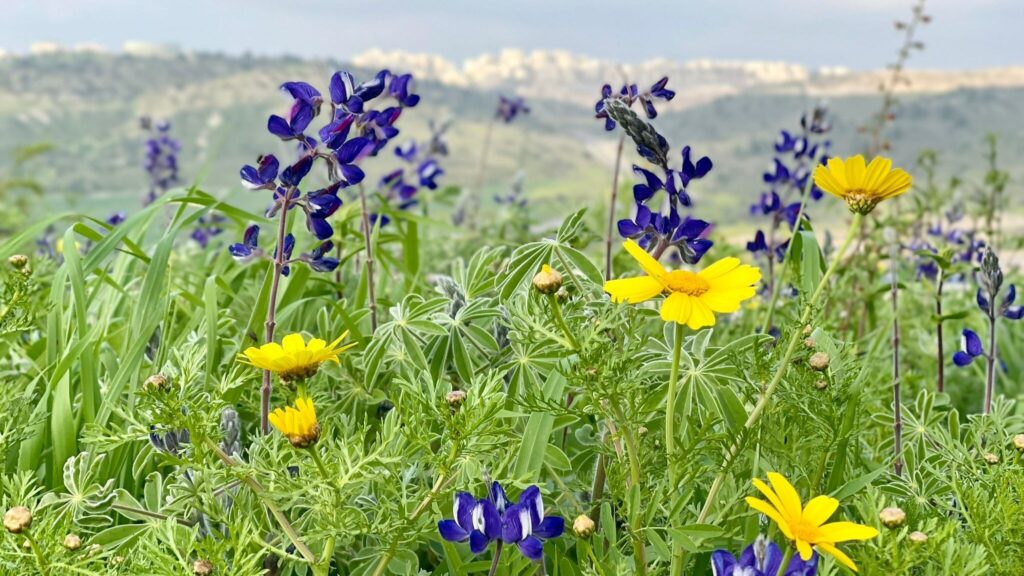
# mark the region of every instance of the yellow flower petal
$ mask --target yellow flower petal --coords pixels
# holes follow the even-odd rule
[[[664,286],[656,279],[650,276],[640,276],[642,277],[627,278],[607,281],[604,285],[604,291],[610,295],[613,302],[639,303],[650,299],[658,295],[664,290]]]
[[[773,472],[769,472],[767,476],[783,507],[782,511],[790,518],[800,518],[802,514],[802,508],[799,495],[794,488],[785,477],[780,474]]]
[[[802,560],[806,561],[810,560],[813,554],[812,546],[806,542],[797,538],[796,544],[799,554]]]
[[[849,541],[854,541],[867,540],[876,537],[879,533],[876,528],[851,522],[842,521],[822,525],[819,529],[819,533],[823,541],[834,543]]]
[[[818,543],[817,546],[819,550],[832,556],[838,561],[856,573],[858,570],[852,559],[833,545],[826,543]]]
[[[303,337],[297,333],[287,335],[283,339],[281,345],[285,352],[294,352],[303,350],[306,346]]]
[[[703,301],[698,298],[689,298],[691,305],[691,309],[690,316],[687,322],[687,326],[694,330],[698,330],[704,327],[714,326],[716,322],[715,317],[712,311]]]
[[[760,499],[752,497],[745,497],[745,500],[750,507],[766,516],[776,523],[780,530],[787,539],[792,540],[793,535],[790,529],[789,525],[777,509],[768,503]]]
[[[718,278],[732,271],[741,265],[741,261],[737,258],[733,257],[726,257],[715,262],[709,266],[698,272],[699,276],[710,283],[714,279]]]
[[[667,322],[675,322],[679,324],[686,324],[691,315],[692,305],[693,300],[690,296],[677,292],[673,292],[666,298],[661,307],[661,319]]]
[[[862,155],[856,155],[847,159],[845,163],[845,171],[847,186],[851,189],[864,189],[866,171],[865,160]]]
[[[882,157],[875,157],[870,163],[867,168],[867,172],[863,187],[866,189],[879,189],[892,168],[892,160]]]
[[[623,244],[628,253],[638,262],[641,267],[648,275],[661,280],[667,273],[664,267],[633,240],[628,240]]]
[[[815,526],[819,526],[825,523],[837,509],[839,505],[839,501],[833,498],[826,496],[817,496],[808,502],[803,512],[804,519],[809,523]]]
[[[756,489],[758,489],[779,512],[781,514],[785,514],[786,509],[783,505],[781,500],[772,488],[763,481],[755,477],[752,481]]]
[[[731,290],[753,286],[760,281],[761,277],[760,269],[749,265],[739,265],[724,273],[714,277],[708,278],[702,275],[700,276],[706,279],[712,291],[720,291]]]

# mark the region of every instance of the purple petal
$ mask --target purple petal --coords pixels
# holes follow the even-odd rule
[[[535,527],[540,524],[544,516],[544,511],[542,497],[538,486],[532,485],[521,493],[518,503],[523,507],[529,511],[531,519],[531,525]]]
[[[974,358],[970,355],[966,353],[961,351],[957,351],[953,356],[953,361],[956,366],[963,367],[971,364]]]
[[[453,507],[453,516],[458,523],[467,533],[473,530],[473,525],[472,516],[473,510],[476,505],[476,501],[471,494],[464,492],[458,492],[455,497]]]
[[[463,542],[469,537],[469,533],[460,527],[455,520],[447,519],[438,522],[438,530],[441,537],[445,540],[451,542]]]
[[[490,542],[490,538],[482,532],[478,530],[473,530],[470,534],[470,548],[472,553],[479,554],[485,550]]]
[[[980,337],[973,331],[969,329],[965,329],[962,331],[961,342],[961,350],[974,357],[981,356],[984,352],[984,351]]]
[[[268,120],[267,128],[270,133],[282,139],[287,140],[296,137],[287,120],[277,115],[271,115]]]
[[[502,486],[497,481],[493,481],[490,488],[490,497],[495,506],[496,510],[498,511],[499,515],[503,515],[508,507],[510,502]]]
[[[543,556],[543,545],[540,540],[532,536],[530,536],[517,543],[522,554],[529,559],[535,561],[541,560]]]
[[[555,538],[561,535],[564,531],[565,522],[563,517],[558,516],[547,516],[534,528],[533,533],[540,538],[547,539]]]
[[[726,550],[719,549],[712,552],[711,556],[712,572],[714,576],[732,576],[735,572],[735,567],[737,562],[734,556]]]

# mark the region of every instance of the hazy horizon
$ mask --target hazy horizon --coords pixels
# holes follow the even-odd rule
[[[286,8],[264,0],[211,2],[183,0],[174,4],[120,0],[7,0],[5,18],[0,21],[0,49],[24,54],[33,43],[52,42],[67,47],[92,43],[117,52],[127,40],[171,45],[190,51],[331,58],[344,60],[374,48],[434,54],[458,63],[477,56],[506,49],[535,50],[563,50],[601,59],[632,63],[660,57],[678,61],[701,59],[783,61],[810,67],[841,66],[856,70],[881,68],[894,58],[902,37],[892,29],[893,20],[909,18],[910,0],[863,0],[851,3],[832,0],[699,0],[684,6],[671,0],[651,0],[641,9],[613,4],[566,0],[553,5],[535,0],[519,0],[498,5],[483,5],[467,0],[427,5],[402,0],[382,0],[371,7],[327,0],[295,0]],[[1014,38],[1020,22],[1018,0],[931,0],[925,9],[934,19],[919,35],[927,49],[914,56],[914,68],[971,69],[1024,65],[1023,52],[990,41],[992,37]],[[659,26],[636,26],[651,14],[658,16]],[[460,27],[458,34],[438,34],[453,25]]]

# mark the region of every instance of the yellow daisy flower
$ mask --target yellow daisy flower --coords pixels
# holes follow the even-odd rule
[[[724,258],[696,273],[684,270],[667,271],[661,264],[634,241],[628,239],[623,246],[648,275],[644,276],[606,281],[604,291],[608,293],[614,302],[640,303],[662,294],[667,295],[661,307],[662,320],[686,325],[693,330],[715,325],[715,313],[735,313],[742,301],[755,296],[755,286],[762,276],[759,269],[741,263],[739,259],[731,257]]]
[[[876,156],[867,166],[863,156],[857,155],[844,160],[835,157],[828,160],[827,166],[819,165],[814,170],[814,182],[816,186],[829,193],[846,201],[852,213],[869,214],[879,202],[899,195],[909,190],[912,184],[912,178],[907,172],[899,168],[893,169],[891,159]]]
[[[338,355],[356,344],[352,343],[338,348],[339,343],[348,335],[347,331],[328,345],[324,340],[313,338],[307,344],[299,333],[290,334],[284,337],[281,344],[270,342],[258,348],[252,347],[245,350],[238,358],[240,362],[277,373],[282,381],[304,380],[316,374],[321,363],[328,361],[339,362]]]
[[[269,414],[269,421],[278,431],[285,435],[293,446],[299,448],[305,448],[313,445],[319,440],[320,429],[312,399],[305,397],[298,397],[295,407],[287,406],[283,409],[279,408]]]
[[[812,546],[830,555],[856,573],[857,568],[851,559],[834,545],[842,542],[868,540],[880,534],[876,528],[851,522],[839,522],[825,523],[839,507],[839,500],[826,496],[816,496],[803,507],[797,490],[779,473],[768,473],[769,485],[759,479],[753,479],[754,486],[766,497],[768,501],[753,497],[746,497],[746,501],[750,507],[762,513],[775,522],[785,537],[794,543],[801,558],[806,561],[812,557]]]

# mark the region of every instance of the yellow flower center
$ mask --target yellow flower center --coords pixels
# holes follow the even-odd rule
[[[693,296],[699,296],[706,292],[710,289],[708,282],[696,274],[682,270],[673,270],[665,277],[665,281],[670,291],[684,293]]]
[[[813,544],[817,542],[819,535],[819,527],[808,522],[801,518],[790,523],[790,529],[795,539]]]

